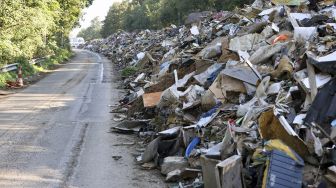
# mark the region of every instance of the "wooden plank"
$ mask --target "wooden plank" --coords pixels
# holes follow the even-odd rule
[[[241,171],[242,167],[242,161],[241,156],[237,155],[236,155],[230,157],[216,165],[216,176],[217,188],[243,188],[242,181]]]
[[[316,78],[315,71],[313,65],[311,65],[307,60],[307,67],[309,82],[311,94],[311,98],[313,102],[317,94],[317,89],[316,80],[315,76]]]
[[[328,173],[329,173],[336,177],[336,166],[334,165],[335,166],[330,166],[328,169]]]
[[[161,96],[162,92],[156,92],[154,93],[147,93],[143,95],[143,99],[144,107],[154,107],[159,103]]]
[[[216,188],[216,179],[215,175],[216,171],[216,166],[220,161],[221,160],[212,159],[208,158],[203,155],[201,155],[200,160],[202,168],[203,178],[204,184],[204,188]]]

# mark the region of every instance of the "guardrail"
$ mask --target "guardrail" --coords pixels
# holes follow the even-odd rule
[[[18,66],[18,63],[14,63],[14,64],[5,65],[5,66],[0,68],[1,73],[8,72],[12,71],[17,70]]]
[[[35,65],[35,64],[39,64],[48,58],[50,57],[48,56],[46,57],[34,59],[30,61],[30,64]]]
[[[18,63],[14,63],[14,64],[5,65],[4,67],[0,67],[0,73],[3,73],[13,71],[18,69]],[[33,65],[38,64],[39,64],[44,61],[44,60],[48,58],[49,57],[42,57],[44,58],[39,58],[31,60],[29,63]]]

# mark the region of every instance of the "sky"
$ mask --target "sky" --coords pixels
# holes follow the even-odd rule
[[[91,20],[95,18],[95,17],[99,17],[99,18],[101,21],[105,19],[105,15],[106,16],[111,5],[115,2],[122,1],[120,0],[95,0],[90,7],[87,8],[83,10],[84,15],[81,21],[80,22],[81,28],[86,28],[89,27]],[[73,37],[77,35],[80,29],[80,28],[76,28],[71,32],[70,36]]]

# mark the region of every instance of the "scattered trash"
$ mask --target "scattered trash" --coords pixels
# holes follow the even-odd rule
[[[121,159],[123,157],[121,156],[112,156],[113,159],[117,161]]]
[[[200,158],[201,165],[203,177],[204,185],[204,187],[209,188],[213,187],[217,187],[216,170],[216,165],[221,162],[220,160],[212,159],[206,157],[202,155]]]
[[[327,175],[326,173],[325,178],[329,181],[335,186],[336,186],[336,166],[334,165],[335,166],[331,166],[328,168]]]
[[[278,150],[273,150],[270,155],[269,163],[266,168],[266,171],[264,179],[267,188],[268,187],[276,187],[281,186],[290,187],[301,188],[302,186],[302,180],[303,176],[302,173],[304,165],[302,158],[298,161],[297,161],[291,158],[283,152]]]
[[[87,44],[87,48],[105,55],[113,62],[117,70],[134,69],[135,73],[123,77],[121,87],[127,92],[118,106],[111,106],[114,120],[122,123],[110,129],[118,134],[136,134],[142,141],[123,145],[139,144],[137,160],[143,169],[160,169],[167,182],[175,182],[178,188],[197,187],[278,187],[279,184],[290,187],[316,187],[324,183],[334,188],[336,173],[336,49],[336,7],[333,1],[276,0],[268,1],[256,0],[252,5],[233,11],[191,13],[186,20],[186,25],[177,26],[173,25],[156,31],[145,30],[131,33],[120,31],[105,39],[93,41]]]
[[[141,165],[142,168],[147,170],[151,170],[156,168],[158,166],[153,162],[148,162],[150,163],[145,163]]]
[[[188,167],[188,163],[187,160],[182,157],[165,157],[161,166],[161,173],[166,175],[167,174],[177,169],[180,170],[184,168]]]
[[[168,173],[166,179],[167,182],[174,182],[183,180],[194,179],[198,177],[198,176],[201,172],[201,170],[197,169],[186,168],[181,170],[179,169],[174,170]]]
[[[235,155],[234,155],[217,164],[216,167],[216,173],[217,187],[221,188],[230,187],[234,187],[241,188],[243,187],[242,178],[241,174],[242,166],[241,156]]]
[[[144,94],[143,97],[144,106],[145,108],[150,107],[155,107],[159,102],[162,92],[154,92],[156,93],[152,93]]]
[[[196,146],[201,141],[199,137],[195,137],[190,143],[187,148],[185,153],[185,157],[188,158],[190,155],[192,151]]]
[[[137,144],[134,142],[128,142],[124,143],[115,144],[112,146],[131,146]]]
[[[147,123],[146,121],[124,121],[115,126],[116,127],[111,127],[111,131],[115,132],[126,133],[136,133],[140,131],[142,127],[146,127]]]

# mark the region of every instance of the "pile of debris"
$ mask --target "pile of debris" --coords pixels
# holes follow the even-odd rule
[[[336,77],[336,9],[334,1],[278,0],[256,0],[253,4],[232,12],[224,11],[216,13],[203,12],[190,14],[185,25],[178,27],[173,25],[158,31],[147,30],[136,33],[119,32],[106,39],[94,41],[85,47],[108,56],[121,70],[130,66],[136,68],[137,74],[124,78],[123,85],[129,92],[120,102],[120,106],[112,111],[115,113],[114,121],[124,121],[112,128],[113,132],[138,134],[144,145],[143,153],[136,160],[146,169],[159,168],[169,182],[174,182],[173,187],[336,187]]]

